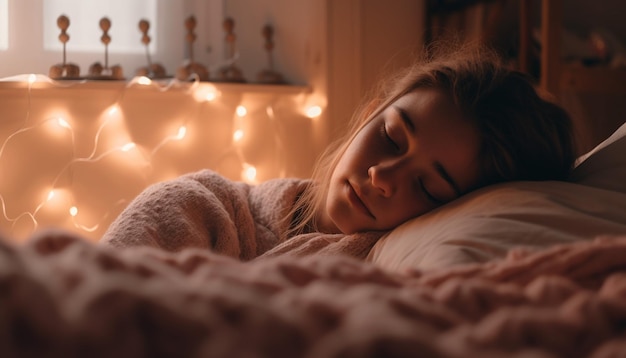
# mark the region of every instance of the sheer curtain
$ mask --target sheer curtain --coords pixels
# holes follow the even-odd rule
[[[6,50],[8,47],[8,0],[0,0],[0,50]]]

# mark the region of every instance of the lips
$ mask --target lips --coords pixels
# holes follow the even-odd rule
[[[363,201],[351,183],[347,182],[348,195],[348,199],[351,205],[357,210],[375,219],[375,217],[368,208]]]

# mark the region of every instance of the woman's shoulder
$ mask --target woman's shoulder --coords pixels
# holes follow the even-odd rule
[[[277,195],[284,196],[286,192],[288,196],[298,196],[310,185],[311,181],[310,179],[296,178],[273,178],[262,182],[255,186],[254,191],[261,191],[267,193],[272,193]]]
[[[206,180],[227,182],[244,184],[244,183],[253,187],[263,187],[264,191],[270,188],[282,189],[287,188],[300,187],[305,188],[311,181],[310,179],[290,177],[288,178],[272,178],[264,180],[258,183],[249,183],[241,180],[231,179],[211,169],[204,169],[185,174],[179,178],[190,179],[198,181],[206,181]]]

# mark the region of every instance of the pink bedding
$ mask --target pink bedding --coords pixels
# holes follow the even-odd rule
[[[0,356],[73,357],[365,357],[619,357],[626,353],[626,236],[557,246],[540,252],[512,251],[504,260],[425,272],[392,273],[347,256],[330,255],[262,257],[245,263],[196,248],[172,254],[143,246],[119,251],[85,241],[63,232],[43,232],[23,245],[0,241]]]
[[[189,248],[198,248],[247,261],[261,256],[268,257],[280,255],[302,256],[314,253],[321,254],[340,253],[363,259],[384,232],[357,233],[352,235],[320,234],[304,234],[285,239],[290,223],[283,220],[290,213],[297,197],[309,182],[302,179],[276,179],[253,185],[229,180],[213,171],[206,169],[150,186],[137,197],[110,226],[100,241],[101,244],[121,249],[140,246],[154,247],[174,252]]]

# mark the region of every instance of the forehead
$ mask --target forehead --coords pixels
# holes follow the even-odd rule
[[[432,130],[440,130],[448,132],[451,134],[465,134],[466,130],[475,132],[475,125],[471,119],[463,113],[453,100],[451,96],[442,90],[430,88],[419,88],[405,94],[392,103],[386,110],[405,114],[416,129],[421,129],[421,131]]]
[[[416,112],[415,115],[420,114],[420,118],[415,118],[419,120],[425,120],[444,117],[453,117],[450,119],[456,119],[462,117],[462,113],[449,94],[442,90],[434,88],[417,88],[403,95],[390,105],[393,107],[399,107],[407,111]]]

